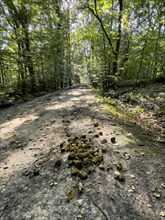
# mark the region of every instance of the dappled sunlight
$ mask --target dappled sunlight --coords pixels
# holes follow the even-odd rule
[[[78,91],[79,90],[75,91],[76,90],[72,91],[74,90],[68,90],[68,92],[62,94],[67,95],[71,95],[72,97],[75,96],[82,96],[82,92]]]
[[[164,0],[154,1],[137,1],[79,0],[45,1],[1,0],[1,19],[0,26],[2,31],[0,55],[0,220],[20,219],[43,220],[49,219],[62,220],[72,220],[76,219],[93,220],[165,220],[165,177],[164,173],[165,163],[165,76],[164,57],[165,53]]]
[[[35,160],[34,155],[33,157],[30,151],[26,151],[26,153],[22,150],[16,150],[10,154],[1,164],[0,170],[0,178],[4,177],[6,178],[8,177],[15,172],[16,172],[25,168]]]
[[[155,202],[151,189],[158,183],[160,186],[161,181],[157,182],[162,173],[162,167],[161,158],[158,163],[158,155],[153,147],[148,144],[147,137],[144,133],[144,129],[139,130],[135,124],[129,125],[125,125],[122,121],[104,113],[102,108],[91,94],[75,96],[77,90],[72,90],[71,95],[54,97],[53,94],[45,103],[45,98],[41,99],[40,103],[34,103],[28,111],[26,105],[20,107],[21,112],[17,112],[16,118],[7,122],[2,124],[3,136],[9,136],[8,140],[5,140],[1,150],[0,161],[0,174],[2,194],[2,198],[0,204],[5,205],[5,198],[9,198],[10,204],[15,206],[8,207],[4,209],[3,216],[7,217],[11,215],[20,218],[27,212],[24,216],[34,217],[38,219],[42,218],[43,214],[40,210],[44,210],[46,220],[52,210],[52,216],[58,219],[57,210],[65,208],[66,216],[73,220],[73,213],[70,209],[75,201],[76,197],[71,199],[70,203],[66,203],[66,196],[75,181],[83,176],[72,176],[75,160],[69,160],[68,146],[73,146],[76,158],[83,158],[83,165],[81,171],[89,169],[86,180],[82,180],[82,184],[90,189],[88,194],[82,192],[85,210],[88,210],[88,206],[89,196],[93,197],[92,210],[94,209],[99,217],[99,209],[95,204],[104,209],[108,215],[114,219],[118,217],[122,218],[128,211],[130,219],[143,219],[144,215],[154,217],[154,212],[160,205],[160,200]],[[81,140],[85,140],[83,147],[87,147],[88,140],[94,148],[94,151],[90,151],[89,157],[84,154],[75,152],[75,144],[76,142],[81,149]],[[92,159],[97,159],[100,154],[102,159],[101,164],[91,166]],[[154,205],[151,210],[149,208],[154,200]],[[153,159],[157,159],[157,164],[153,164]],[[38,211],[34,206],[43,208]],[[12,113],[8,110],[7,114],[12,116]],[[122,176],[123,179],[115,178],[117,177]],[[48,207],[45,205],[49,199]],[[90,164],[85,166],[85,161]],[[19,214],[15,213],[17,208]],[[29,214],[29,207],[32,214]],[[69,165],[72,161],[72,167]],[[14,197],[8,197],[9,194]],[[95,215],[93,219],[98,218]],[[75,141],[78,137],[79,141]]]
[[[39,117],[33,114],[32,114],[30,115],[29,115],[22,117],[23,116],[15,118],[6,122],[1,125],[0,130],[1,130],[0,132],[0,136],[2,140],[8,139],[8,138],[17,136],[16,129],[18,129],[21,125],[25,123],[29,123],[29,121],[33,121],[37,119]]]
[[[49,111],[56,110],[62,110],[70,108],[74,105],[73,104],[70,100],[66,102],[53,105],[51,104],[46,106],[45,109],[45,110]]]
[[[63,108],[63,106],[59,105],[49,105],[45,107],[45,110],[49,111],[53,110],[57,110]]]
[[[69,100],[73,101],[78,101],[80,100],[76,97],[74,97]]]

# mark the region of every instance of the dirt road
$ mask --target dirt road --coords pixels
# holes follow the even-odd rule
[[[32,101],[22,104],[0,111],[0,219],[5,220],[48,220],[74,220],[78,219],[91,220],[144,220],[160,220],[164,219],[165,213],[165,203],[164,150],[162,146],[155,146],[152,137],[148,136],[144,131],[132,125],[128,126],[123,124],[104,112],[102,108],[88,89],[81,87],[80,88],[65,90],[57,92],[34,99]],[[87,143],[91,151],[91,155],[82,156],[79,169],[85,168],[83,175],[73,173],[75,160],[71,157],[71,148],[78,148],[86,147]],[[76,154],[76,161],[80,160],[80,155]],[[100,161],[94,160],[98,157]]]

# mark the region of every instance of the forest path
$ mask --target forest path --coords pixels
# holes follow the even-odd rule
[[[158,220],[163,218],[165,214],[165,186],[163,153],[162,145],[156,148],[152,141],[152,137],[147,136],[144,131],[140,130],[141,136],[136,126],[126,126],[104,113],[102,108],[95,98],[86,87],[72,89],[59,91],[54,93],[37,98],[29,102],[12,107],[1,111],[0,120],[1,125],[0,142],[0,219],[9,220],[9,219],[66,220],[74,219],[97,220],[112,219],[110,220],[139,219]],[[85,171],[88,176],[77,174],[71,175],[71,168],[68,164],[68,157],[73,151],[66,152],[66,148],[70,145],[76,146],[76,144],[85,146],[87,142],[90,147],[92,158],[85,157],[81,159],[86,160]],[[94,161],[93,158],[101,158],[100,161],[95,161],[88,164],[89,159]],[[117,141],[112,141],[114,137]]]

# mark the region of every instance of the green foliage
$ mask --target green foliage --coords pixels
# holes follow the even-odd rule
[[[69,31],[70,23],[69,6],[64,6],[58,1],[44,1],[42,0],[33,2],[20,0],[19,1],[13,0],[11,1],[3,0],[0,8],[2,12],[2,19],[0,23],[0,29],[2,29],[3,37],[0,43],[2,46],[0,52],[1,56],[0,65],[4,67],[0,69],[0,82],[2,87],[13,86],[14,89],[17,84],[17,90],[22,90],[23,93],[29,92],[31,87],[35,88],[38,87],[39,90],[56,89],[61,88],[69,84],[71,76],[71,65],[70,58],[71,54],[70,35]],[[8,30],[8,34],[6,34],[6,30]]]
[[[37,87],[39,90],[56,89],[62,88],[75,80],[74,76],[78,76],[81,80],[97,86],[101,91],[106,91],[113,86],[115,87],[138,83],[141,81],[149,82],[165,76],[164,60],[165,48],[163,1],[136,1],[100,0],[96,1],[96,6],[94,0],[87,1],[83,0],[78,0],[70,4],[64,1],[43,1],[3,0],[0,9],[1,15],[0,25],[0,29],[2,36],[0,39],[0,79],[1,88],[11,86],[26,93],[33,87]],[[119,2],[123,2],[123,9],[119,11],[120,7]]]

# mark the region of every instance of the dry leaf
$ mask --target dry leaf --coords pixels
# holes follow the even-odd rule
[[[153,192],[153,193],[156,198],[160,198],[161,196],[160,190],[156,187]]]
[[[160,216],[165,217],[165,211],[161,211],[160,214]]]
[[[133,186],[129,189],[128,190],[129,193],[134,193],[136,191],[134,186]]]

